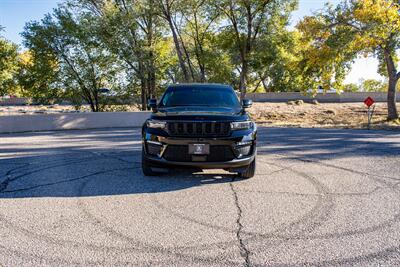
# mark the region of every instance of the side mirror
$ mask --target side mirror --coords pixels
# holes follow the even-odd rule
[[[148,104],[148,108],[150,108],[154,113],[157,109],[157,100],[155,99],[149,99]]]
[[[242,101],[242,105],[243,109],[247,109],[251,107],[253,103],[253,101],[249,99],[243,99]]]

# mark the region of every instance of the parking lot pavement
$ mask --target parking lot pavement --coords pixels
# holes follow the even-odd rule
[[[400,133],[394,132],[274,128],[260,128],[258,149],[257,176],[248,180],[240,180],[232,174],[216,170],[202,173],[174,170],[169,174],[156,177],[143,177],[140,168],[140,129],[117,129],[32,133],[0,135],[0,266],[124,266],[135,265],[202,266],[399,266],[400,260]]]

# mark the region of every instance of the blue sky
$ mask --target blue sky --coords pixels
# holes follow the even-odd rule
[[[4,26],[6,31],[1,34],[8,39],[18,44],[22,44],[22,37],[19,35],[23,30],[25,23],[32,20],[40,20],[45,14],[51,12],[61,0],[0,0],[0,25]],[[362,78],[367,79],[371,78],[378,79],[382,79],[377,73],[377,60],[372,58],[360,58],[354,63],[352,70],[346,78],[346,82],[352,82],[356,83]],[[330,0],[326,1],[320,0],[299,0],[299,10],[293,13],[292,22],[293,24],[300,20],[303,16],[312,14],[312,12],[322,8],[326,2],[329,2],[335,4],[341,1],[339,0]]]

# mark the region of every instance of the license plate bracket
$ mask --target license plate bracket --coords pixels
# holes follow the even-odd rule
[[[188,149],[189,154],[194,155],[209,155],[210,153],[210,145],[208,144],[189,144]]]

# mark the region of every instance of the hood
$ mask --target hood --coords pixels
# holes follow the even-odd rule
[[[243,112],[240,107],[219,107],[197,106],[182,106],[178,107],[159,108],[157,112],[152,114],[152,119],[167,120],[179,120],[202,121],[212,120],[219,121],[229,121],[246,120],[248,117],[247,113]]]
[[[214,116],[232,116],[237,115],[241,113],[241,108],[237,107],[219,107],[199,106],[182,106],[178,107],[160,108],[156,114],[158,116]]]

